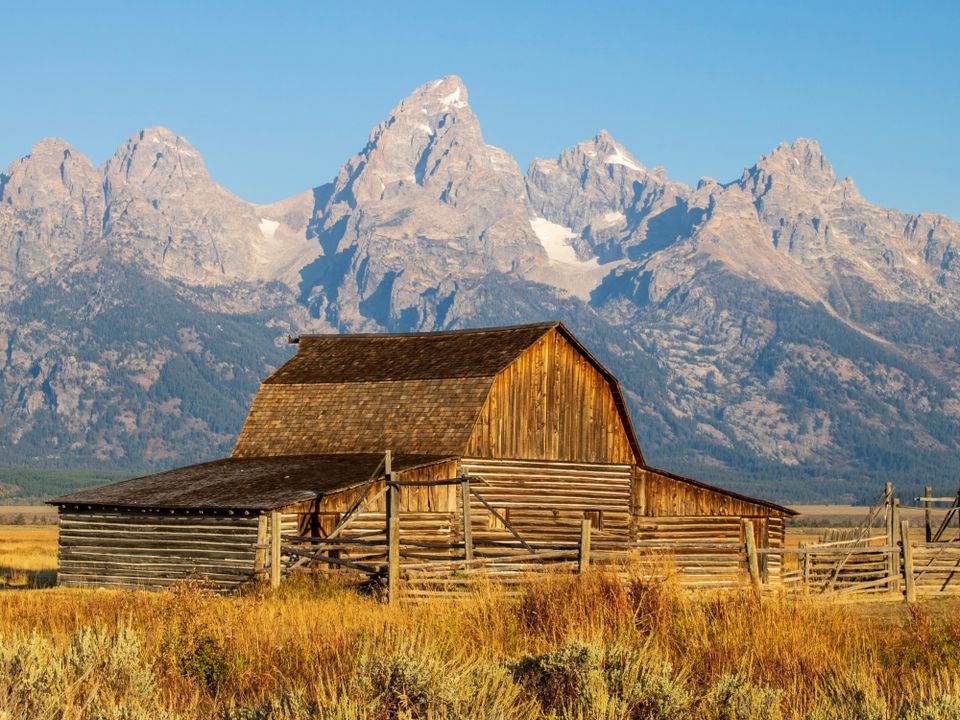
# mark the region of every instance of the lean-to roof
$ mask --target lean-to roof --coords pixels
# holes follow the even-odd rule
[[[360,485],[382,473],[383,452],[366,454],[305,455],[291,457],[229,458],[184,467],[76,492],[53,500],[50,504],[156,509],[223,510],[267,510],[282,507]],[[399,472],[436,463],[449,458],[431,455],[393,455],[392,470]]]

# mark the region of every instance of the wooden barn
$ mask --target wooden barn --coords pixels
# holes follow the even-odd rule
[[[56,499],[60,516],[59,583],[66,586],[160,588],[199,573],[223,589],[235,588],[267,572],[304,565],[311,555],[298,556],[291,546],[337,540],[337,550],[324,554],[325,566],[374,571],[382,557],[373,546],[398,540],[420,550],[404,556],[419,564],[472,554],[474,547],[515,547],[520,552],[580,540],[587,519],[597,546],[688,545],[706,540],[721,546],[744,544],[744,527],[751,527],[758,547],[781,548],[789,509],[650,467],[644,460],[617,380],[558,322],[515,327],[414,334],[301,336],[296,355],[263,382],[230,457],[78,492]],[[776,553],[761,555],[763,577],[775,580],[780,568]],[[737,573],[743,559],[733,555],[713,571]]]

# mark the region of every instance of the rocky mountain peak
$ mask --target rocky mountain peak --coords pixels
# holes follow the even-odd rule
[[[455,75],[450,75],[439,79],[433,80],[419,87],[407,98],[401,103],[401,107],[405,105],[418,104],[418,107],[439,112],[456,112],[462,110],[470,111],[467,88],[461,79]]]
[[[209,177],[201,156],[186,139],[163,127],[149,127],[130,137],[106,163],[104,171],[108,188],[115,189],[123,185],[139,186],[152,195],[184,192],[195,183],[209,182]]]
[[[743,179],[747,181],[760,182],[764,184],[771,182],[771,178],[779,178],[791,184],[800,183],[813,189],[828,190],[838,181],[832,166],[823,153],[818,142],[804,138],[799,138],[791,144],[783,142],[772,152],[762,157],[754,167],[745,171]]]
[[[36,276],[76,257],[85,248],[97,243],[104,210],[102,186],[99,175],[88,159],[63,140],[51,138],[36,143],[30,154],[11,163],[6,173],[0,174],[0,286]]]
[[[359,298],[360,316],[336,318],[337,323],[360,329],[372,319],[389,327],[404,312],[428,313],[432,310],[415,309],[423,302],[421,294],[437,286],[453,272],[463,275],[521,271],[545,261],[546,255],[529,222],[526,194],[520,169],[509,153],[485,143],[478,121],[469,106],[467,89],[458,77],[450,76],[423,84],[398,104],[373,131],[365,148],[343,165],[330,189],[319,195],[309,231],[319,239],[326,257],[307,275],[316,275],[312,305],[317,308],[324,302],[318,294],[334,264],[333,255],[350,256],[349,283],[339,292]]]
[[[650,171],[606,130],[601,130],[595,137],[564,150],[558,158],[550,160],[537,159],[532,162],[526,177],[527,190],[532,208],[539,216],[566,227],[581,238],[578,243],[581,253],[595,254],[604,259],[615,259],[622,255],[625,244],[636,244],[644,241],[648,234],[646,219],[674,207],[679,199],[688,197],[692,191],[687,186],[668,180],[662,167]]]
[[[23,208],[42,208],[69,197],[81,198],[99,193],[99,178],[93,166],[88,159],[63,140],[55,138],[47,138],[34,145],[30,154],[12,163],[0,181],[0,202]]]

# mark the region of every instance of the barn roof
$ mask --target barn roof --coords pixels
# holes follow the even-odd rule
[[[302,335],[298,340],[298,353],[265,380],[255,398],[232,455],[238,457],[353,452],[379,452],[388,447],[400,452],[462,456],[496,376],[551,330],[557,329],[607,379],[637,458],[643,460],[617,380],[558,321],[519,326],[406,334]]]
[[[383,452],[367,454],[306,455],[292,457],[230,458],[188,466],[80,491],[52,500],[50,504],[105,506],[126,508],[265,510],[282,507],[360,485],[382,473]],[[449,458],[427,455],[393,455],[392,466],[394,471],[403,471],[433,464]]]
[[[331,335],[300,335],[297,354],[265,380],[265,384],[316,384],[491,377],[496,375],[559,323],[548,322],[521,326],[419,333]]]

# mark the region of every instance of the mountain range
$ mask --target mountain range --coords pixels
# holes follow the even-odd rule
[[[291,354],[286,337],[301,332],[413,331],[562,319],[621,378],[648,461],[733,487],[786,500],[862,499],[888,479],[903,484],[955,484],[960,460],[960,224],[944,216],[880,208],[866,201],[849,178],[838,178],[814,140],[783,143],[728,183],[703,177],[695,187],[669,179],[664,168],[648,168],[605,131],[523,171],[506,151],[486,144],[461,79],[451,76],[422,85],[393,109],[331,181],[270,205],[251,205],[212,181],[199,152],[185,139],[159,126],[135,133],[99,168],[63,140],[45,139],[0,175],[0,465],[142,470],[219,456],[229,451],[259,380]]]

